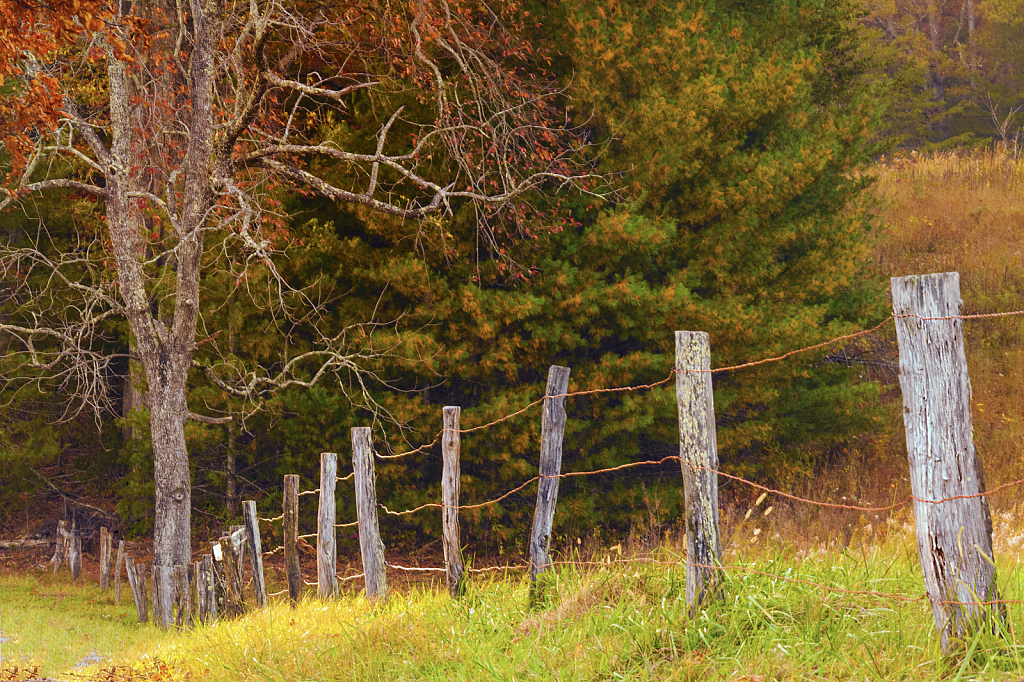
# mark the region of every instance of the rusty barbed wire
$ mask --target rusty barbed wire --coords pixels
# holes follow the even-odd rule
[[[795,355],[816,350],[838,343],[874,333],[890,322],[900,318],[913,317],[924,320],[964,320],[994,318],[1024,315],[1024,309],[1006,312],[984,313],[935,317],[917,315],[912,313],[892,314],[876,325],[868,329],[837,336],[825,341],[789,351],[780,355],[733,365],[704,369],[688,368],[684,370],[671,369],[667,378],[652,383],[630,386],[590,389],[540,397],[518,410],[487,423],[467,428],[459,429],[458,433],[465,434],[489,428],[520,415],[541,404],[548,398],[569,398],[606,393],[637,391],[659,387],[670,382],[675,374],[681,373],[713,373],[729,372],[782,361]],[[381,459],[395,459],[431,449],[438,441],[443,432],[439,432],[431,442],[408,452],[389,455],[375,455]]]
[[[320,493],[320,489],[318,487],[317,489],[304,491],[300,492],[297,493],[297,497],[299,497],[307,495],[318,494]]]
[[[258,521],[266,522],[268,523],[272,523],[283,520],[284,516],[283,514],[276,517],[270,518],[258,517]]]
[[[431,442],[409,451],[384,455],[382,454],[374,453],[378,459],[397,459],[419,453],[419,452],[428,450],[434,446],[439,440],[441,436],[441,431],[433,439]]]
[[[703,466],[693,466],[694,469],[713,472],[722,477],[786,499],[822,507],[857,511],[878,512],[891,511],[915,501],[931,504],[940,504],[955,500],[990,496],[1002,490],[1019,485],[1024,484],[1024,478],[1002,484],[990,490],[972,494],[951,496],[934,500],[916,497],[912,495],[897,503],[886,506],[867,506],[828,502],[802,497],[731,474]],[[458,510],[479,508],[495,504],[503,500],[542,478],[566,478],[604,474],[640,466],[661,465],[669,461],[684,461],[679,455],[669,455],[657,460],[648,460],[635,462],[594,470],[578,472],[565,472],[553,475],[547,474],[535,476],[497,498],[479,503],[456,506]],[[377,503],[389,516],[405,516],[430,508],[444,509],[447,505],[442,503],[428,502],[414,508],[401,511],[392,511],[381,503]]]
[[[344,477],[336,477],[336,482],[342,482],[354,478],[354,476],[355,472],[353,470],[353,472]]]

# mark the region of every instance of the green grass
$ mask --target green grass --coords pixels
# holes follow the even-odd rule
[[[395,595],[376,607],[356,594],[332,602],[306,601],[296,609],[280,603],[241,619],[126,648],[114,662],[161,673],[160,679],[301,682],[336,680],[887,680],[1017,680],[1023,673],[1024,645],[1015,638],[1023,624],[1020,605],[1009,605],[1009,623],[997,636],[987,630],[963,644],[959,652],[942,657],[930,610],[923,599],[907,603],[869,595],[832,592],[799,580],[850,590],[872,590],[916,597],[924,593],[915,549],[904,534],[898,539],[836,553],[790,551],[728,560],[748,570],[730,569],[724,599],[690,617],[684,604],[684,568],[678,564],[615,564],[602,568],[562,568],[552,576],[542,605],[528,609],[527,583],[519,577],[474,580],[462,600],[452,601],[444,591],[421,589]],[[1007,556],[1001,559],[999,576],[1005,599],[1024,599],[1018,558]],[[672,552],[662,551],[661,558],[672,563]],[[763,575],[758,571],[782,576],[790,581]]]
[[[101,593],[97,585],[72,584],[67,573],[56,576],[46,573],[36,576],[3,576],[0,580],[0,630],[7,641],[0,644],[3,668],[37,666],[43,675],[53,675],[72,668],[91,655],[107,658],[135,644],[150,643],[163,639],[165,635],[152,628],[139,628],[129,590],[118,608],[113,605],[113,589]]]

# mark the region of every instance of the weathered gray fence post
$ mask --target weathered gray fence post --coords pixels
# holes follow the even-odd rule
[[[238,557],[231,536],[227,535],[220,538],[219,544],[221,549],[222,566],[225,577],[225,616],[229,618],[239,616],[242,612],[242,601],[241,588],[238,577]]]
[[[214,622],[218,619],[217,598],[217,579],[215,573],[214,557],[210,554],[204,554],[202,560],[202,569],[206,601],[205,605],[204,622]]]
[[[298,498],[299,476],[292,474],[284,477],[283,525],[285,566],[288,582],[289,597],[293,605],[297,603],[301,596],[302,583],[297,542],[298,532]]]
[[[360,546],[367,597],[374,600],[384,599],[387,591],[384,546],[380,536],[375,485],[375,472],[370,427],[356,427],[351,430],[353,449],[353,464]]]
[[[538,494],[529,543],[529,552],[531,588],[531,599],[536,595],[534,589],[538,575],[547,569],[550,564],[550,542],[560,480],[563,436],[566,419],[564,406],[570,374],[570,368],[553,365],[549,370],[542,412]]]
[[[131,556],[125,556],[125,562],[126,572],[128,581],[136,607],[138,620],[141,624],[148,621],[148,604],[144,588],[145,575],[144,570],[144,565],[141,566],[141,575],[138,567]]]
[[[56,542],[55,551],[51,561],[54,567],[54,575],[66,561],[68,561],[70,550],[70,544],[71,534],[67,529],[66,521],[62,519],[58,521],[56,531]]]
[[[114,587],[115,597],[114,602],[116,607],[120,604],[121,589],[121,577],[122,563],[124,559],[124,553],[125,545],[123,540],[119,540],[117,555],[114,570]]]
[[[318,598],[327,599],[335,597],[338,591],[336,545],[337,531],[335,527],[336,510],[335,495],[337,479],[337,453],[323,452],[321,456],[321,466],[318,520],[317,552]]]
[[[81,538],[81,530],[71,530],[70,546],[69,549],[69,567],[72,579],[76,581],[80,574],[82,561]]]
[[[977,602],[999,599],[992,548],[990,511],[985,497],[979,495],[985,491],[981,464],[975,451],[971,413],[971,389],[963,343],[963,320],[947,318],[961,315],[959,275],[957,272],[892,278],[892,295],[898,342],[904,418],[917,539],[925,585],[943,649],[969,635],[988,617],[1005,617],[1005,607],[990,608]]]
[[[443,410],[443,428],[441,441],[443,458],[442,491],[443,546],[448,588],[452,597],[457,597],[461,593],[464,576],[464,568],[461,550],[458,507],[460,490],[460,434],[459,427],[461,408],[457,406],[445,406]]]
[[[110,566],[110,562],[112,550],[112,537],[106,527],[100,527],[100,588],[102,592],[109,588]]]
[[[237,564],[239,583],[244,586],[244,568],[247,544],[246,539],[246,526],[242,524],[240,525],[231,525],[229,534],[232,539],[232,543],[236,553]]]
[[[687,547],[686,599],[689,607],[700,607],[713,597],[720,583],[716,566],[721,564],[722,547],[719,531],[719,516],[717,472],[718,468],[717,442],[710,363],[709,335],[703,332],[677,331],[675,335],[676,349],[676,388],[680,441],[680,457],[684,488]]]
[[[250,557],[256,603],[261,608],[267,606],[267,595],[265,583],[261,541],[259,526],[259,520],[255,501],[243,501],[242,506]]]
[[[168,629],[173,621],[174,585],[174,566],[153,565],[152,570],[154,606],[154,618],[164,630]]]
[[[189,584],[187,578],[187,570],[186,566],[178,564],[173,566],[172,581],[173,579],[173,601],[175,610],[174,621],[176,627],[181,628],[185,627],[190,617],[187,606],[188,601],[188,590]]]

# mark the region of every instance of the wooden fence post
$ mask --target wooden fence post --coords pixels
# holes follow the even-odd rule
[[[197,561],[194,565],[194,578],[195,584],[194,588],[196,596],[195,615],[196,620],[201,623],[205,623],[208,608],[206,592],[206,578],[203,561]]]
[[[380,536],[375,485],[375,472],[370,427],[356,427],[351,429],[353,452],[353,464],[359,537],[367,598],[380,601],[386,596],[387,588],[384,546]]]
[[[146,563],[136,563],[135,568],[137,581],[138,597],[137,609],[140,615],[140,622],[148,622],[149,598],[147,591]],[[154,612],[154,620],[159,619]]]
[[[165,630],[169,628],[173,621],[174,585],[174,566],[162,566],[154,564],[152,568],[154,620]]]
[[[298,496],[299,476],[292,474],[284,477],[283,523],[284,535],[284,552],[285,566],[288,582],[289,597],[293,606],[297,603],[301,596],[302,583],[297,543],[298,529]]]
[[[202,560],[202,569],[204,584],[204,592],[206,600],[204,617],[206,622],[214,622],[218,619],[217,598],[217,580],[215,574],[213,554],[204,554]]]
[[[259,527],[259,520],[255,501],[243,501],[242,506],[250,557],[254,588],[257,606],[261,608],[267,606],[267,595],[264,576],[261,541]]]
[[[223,562],[222,566],[225,577],[225,616],[229,618],[241,615],[242,611],[242,598],[238,576],[238,558],[231,535],[222,536],[219,543]]]
[[[120,604],[121,589],[121,577],[122,563],[124,559],[124,553],[125,545],[123,540],[119,540],[117,555],[114,570],[114,585],[115,597],[114,602],[116,607]]]
[[[71,535],[67,528],[67,522],[62,519],[58,521],[56,531],[56,543],[54,555],[51,559],[53,566],[54,574],[68,561],[70,549],[70,541]]]
[[[231,525],[229,534],[232,539],[232,545],[236,552],[238,576],[240,585],[244,585],[244,568],[247,544],[246,539],[246,527],[244,523],[240,525]]]
[[[460,490],[460,432],[459,428],[461,408],[457,406],[445,406],[443,410],[442,453],[443,457],[442,494],[443,545],[448,589],[453,598],[461,594],[464,576],[464,568],[461,550],[458,507]]]
[[[71,530],[69,557],[69,567],[72,579],[76,581],[80,574],[82,561],[81,544],[81,530]]]
[[[106,527],[100,527],[100,586],[101,592],[109,588],[110,564],[112,545],[112,537]]]
[[[188,591],[187,570],[185,565],[173,565],[172,575],[173,587],[173,602],[175,609],[174,622],[176,627],[183,628],[187,625],[186,614],[186,604],[188,600]]]
[[[322,599],[334,598],[338,594],[336,542],[337,531],[335,527],[336,509],[335,494],[337,478],[337,454],[332,452],[322,452],[321,457],[321,468],[318,519],[317,554],[318,586],[318,596]]]
[[[139,583],[144,581],[144,565],[140,582],[140,576],[134,560],[132,556],[125,556],[125,562],[126,574],[137,610],[138,621],[141,623],[147,622],[148,618],[148,605],[144,589]]]
[[[898,343],[905,426],[918,549],[926,589],[944,650],[975,631],[986,618],[1005,618],[1005,607],[977,603],[999,599],[992,548],[990,511],[986,499],[982,467],[974,447],[970,400],[971,390],[963,343],[963,320],[948,318],[962,315],[958,272],[892,278],[891,285]]]
[[[716,593],[719,583],[716,567],[720,565],[722,550],[719,526],[717,441],[710,362],[709,335],[703,332],[676,331],[675,335],[676,351],[675,363],[681,470],[684,481],[685,523],[687,538],[687,566],[685,596],[689,607],[698,608],[709,601]]]
[[[560,480],[563,436],[566,419],[564,394],[568,392],[570,368],[552,365],[549,370],[542,413],[538,492],[535,512],[529,542],[529,551],[531,590],[531,601],[536,595],[535,589],[537,576],[550,566],[550,542]]]

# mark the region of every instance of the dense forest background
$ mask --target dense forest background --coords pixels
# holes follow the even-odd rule
[[[881,3],[802,0],[671,2],[565,0],[521,5],[519,29],[535,50],[515,67],[558,80],[565,113],[595,146],[591,161],[616,187],[609,197],[554,193],[508,228],[481,233],[472,207],[412,222],[281,189],[276,269],[297,286],[315,287],[330,304],[317,325],[273,316],[258,298],[267,272],[253,266],[241,288],[226,263],[246,255],[223,250],[203,265],[202,332],[189,402],[209,415],[234,415],[232,424],[188,423],[194,507],[213,524],[236,519],[240,499],[256,499],[263,510],[279,510],[281,475],[298,472],[306,489],[316,487],[320,451],[338,451],[343,475],[350,460],[349,428],[373,424],[378,452],[399,454],[434,440],[444,405],[461,405],[464,429],[519,410],[541,395],[549,364],[571,367],[570,390],[655,383],[673,368],[673,330],[701,330],[711,334],[712,366],[730,365],[779,354],[877,324],[888,315],[887,283],[868,262],[879,219],[869,166],[883,155],[998,144],[1017,153],[1024,105],[1024,6],[1014,0],[903,0]],[[893,419],[887,340],[879,337],[782,363],[713,375],[720,456],[724,470],[790,486],[839,463]],[[108,368],[119,387],[104,411],[69,414],[63,387],[5,381],[0,426],[4,508],[17,508],[19,495],[50,484],[115,504],[125,530],[145,535],[151,529],[154,492],[144,384],[130,362],[121,359]],[[569,401],[563,470],[597,469],[678,452],[674,387],[669,384],[644,392],[591,395]],[[557,534],[627,530],[651,516],[678,518],[683,486],[675,463],[635,473],[562,481]],[[208,381],[201,365],[276,368],[285,341],[311,347],[317,334],[344,336],[352,348],[373,349],[371,380],[363,387],[342,371],[311,388],[291,387],[243,402]],[[488,499],[535,475],[540,412],[534,411],[462,438],[462,498],[467,504]],[[44,224],[55,248],[67,248],[101,227],[95,198],[66,193],[27,201],[25,211],[0,217],[5,234]],[[440,447],[378,465],[378,496],[392,510],[435,500],[440,492]],[[320,122],[322,136],[351,148],[370,148],[388,106],[417,107],[416,91],[396,87],[392,93],[356,98],[344,117]],[[495,549],[520,537],[533,506],[529,491],[463,517],[464,533]],[[387,522],[392,543],[440,525],[439,514]],[[111,321],[101,341],[115,355],[131,346],[127,325]],[[42,302],[6,297],[3,314],[14,320]],[[339,488],[339,522],[354,518],[354,495]],[[90,255],[102,271],[105,253]]]

